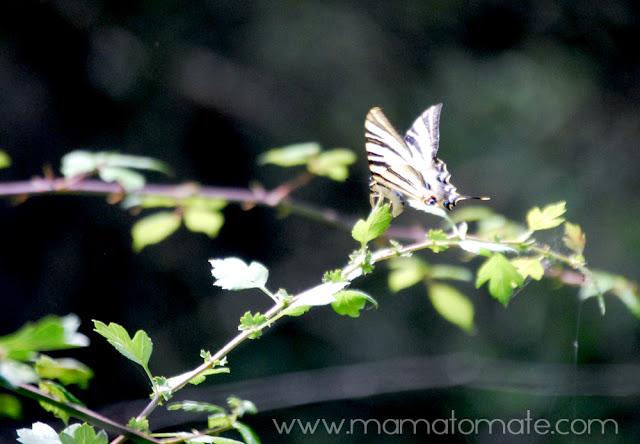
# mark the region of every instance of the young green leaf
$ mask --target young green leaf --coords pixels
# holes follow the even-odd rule
[[[309,159],[308,166],[309,171],[314,174],[328,177],[333,180],[343,182],[348,176],[348,166],[352,164],[356,161],[357,157],[352,151],[341,148],[336,148],[322,153]]]
[[[238,290],[254,288],[264,288],[268,279],[269,272],[265,266],[255,261],[248,265],[239,258],[232,257],[230,258],[209,260],[212,267],[212,275],[216,280],[213,284],[227,290]]]
[[[180,215],[170,211],[163,211],[145,217],[137,221],[133,226],[131,231],[134,251],[139,252],[146,247],[160,242],[168,237],[172,234],[179,228],[181,221]]]
[[[85,389],[88,385],[88,381],[93,377],[93,373],[91,369],[77,360],[70,358],[66,358],[54,359],[45,355],[40,355],[35,364],[35,370],[40,377],[46,379],[57,379],[64,385],[76,384],[81,388]]]
[[[564,222],[564,218],[562,216],[566,211],[566,202],[562,201],[557,203],[547,205],[542,210],[538,207],[535,207],[530,210],[527,215],[527,221],[529,230],[534,231],[543,230],[553,228],[558,226]]]
[[[586,243],[586,238],[585,234],[580,226],[569,222],[565,222],[564,226],[565,232],[563,239],[565,246],[574,252],[580,255],[584,252],[584,250]]]
[[[427,234],[426,238],[434,242],[433,244],[428,246],[434,253],[438,253],[447,250],[450,246],[446,243],[448,240],[447,234],[443,230],[439,229],[430,229]]]
[[[423,281],[428,271],[428,265],[419,258],[412,257],[410,258],[404,258],[394,259],[389,265],[392,270],[388,276],[388,283],[389,289],[393,292],[397,292]]]
[[[240,319],[240,324],[238,327],[239,331],[253,330],[262,326],[267,322],[267,317],[263,314],[258,312],[252,315],[250,311],[247,311]],[[249,335],[249,339],[255,339],[259,338],[262,334],[261,330],[257,329]]]
[[[118,324],[112,322],[107,325],[100,321],[93,320],[94,326],[94,331],[106,338],[109,343],[119,352],[127,358],[143,367],[149,376],[148,362],[153,350],[153,344],[147,333],[142,330],[138,330],[132,339],[125,328]]]
[[[0,337],[0,348],[5,356],[9,358],[22,361],[30,359],[36,351],[47,351],[60,350],[86,346],[89,344],[89,339],[84,335],[77,332],[80,322],[77,316],[71,314],[63,317],[53,316],[45,317],[33,323],[28,323],[15,332],[6,336]]]
[[[255,405],[252,401],[242,399],[234,396],[227,397],[227,403],[233,414],[237,417],[242,417],[246,414],[257,414],[257,409]]]
[[[319,144],[314,142],[305,143],[295,144],[279,148],[272,149],[262,154],[259,158],[259,163],[264,164],[271,164],[283,167],[288,167],[307,164],[310,159],[319,153],[321,149]]]
[[[184,222],[186,227],[193,232],[200,232],[205,234],[211,238],[216,238],[220,230],[224,223],[224,218],[223,214],[217,211],[211,211],[207,209],[199,208],[187,208],[184,213]]]
[[[143,418],[139,419],[135,417],[130,418],[130,419],[127,424],[130,428],[143,432],[148,432],[149,430],[149,422],[147,418]]]
[[[254,430],[247,425],[241,422],[237,421],[233,425],[234,429],[238,431],[242,438],[245,444],[262,444],[260,439]]]
[[[468,332],[473,331],[474,321],[474,307],[471,301],[464,295],[455,288],[448,285],[432,283],[428,287],[428,295],[435,309],[443,318]]]
[[[22,406],[19,399],[14,396],[8,394],[0,393],[0,417],[6,417],[15,420],[20,419],[22,415]]]
[[[342,282],[346,280],[342,274],[342,270],[340,269],[337,269],[325,272],[322,279],[323,283],[330,282]]]
[[[296,317],[301,316],[308,312],[311,308],[311,306],[306,306],[298,305],[300,306],[291,307],[287,307],[283,312],[284,315],[292,317]]]
[[[222,407],[214,404],[203,402],[194,401],[186,400],[188,401],[177,402],[169,404],[167,407],[168,410],[173,411],[180,410],[188,412],[199,413],[207,413],[211,414],[216,413],[224,413],[225,409]]]
[[[17,430],[17,434],[18,436],[17,441],[23,444],[61,444],[60,438],[55,430],[48,425],[41,422],[32,423],[32,428],[22,428]]]
[[[488,281],[489,283],[489,293],[496,299],[504,305],[507,305],[513,292],[513,290],[522,284],[524,280],[522,276],[512,264],[500,253],[495,253],[478,269],[476,281],[476,288],[478,288]]]
[[[392,218],[389,205],[385,204],[374,208],[369,215],[366,220],[360,219],[354,226],[352,230],[352,236],[356,241],[360,242],[363,247],[369,242],[379,237],[387,230],[390,225]]]
[[[542,257],[525,258],[524,257],[520,258],[516,258],[511,260],[511,262],[522,276],[524,278],[530,277],[535,280],[539,281],[544,275],[544,268],[541,263]]]
[[[84,423],[86,424],[73,424],[63,430],[59,436],[62,444],[107,444],[108,438],[105,432],[101,430],[97,433],[91,425]]]
[[[55,399],[62,402],[73,403],[83,406],[82,402],[65,388],[62,386],[52,381],[41,380],[38,385],[41,391],[48,394]],[[55,416],[60,419],[67,425],[71,415],[64,409],[45,401],[39,401],[40,406],[46,411],[50,412]]]
[[[334,295],[335,301],[331,303],[332,307],[337,314],[354,318],[358,318],[362,309],[364,309],[367,301],[377,308],[378,304],[372,297],[363,292],[355,290],[342,290]]]
[[[173,385],[171,385],[171,380],[163,376],[155,376],[151,378],[154,393],[158,394],[165,402],[171,399],[173,395]]]
[[[3,169],[11,166],[12,160],[11,162],[11,158],[4,150],[0,150],[0,169]]]

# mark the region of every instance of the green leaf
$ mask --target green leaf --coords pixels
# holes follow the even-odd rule
[[[215,436],[211,436],[212,440],[211,443],[214,444],[244,444],[240,441],[239,441],[232,439],[223,437]]]
[[[520,274],[525,279],[530,276],[533,280],[539,281],[544,275],[544,268],[541,262],[543,258],[541,257],[535,257],[533,258],[516,258],[511,260],[511,262],[515,267]]]
[[[8,394],[4,394],[0,393],[0,417],[7,417],[16,420],[21,418],[22,414],[22,407],[19,399],[14,396]]]
[[[264,314],[257,312],[252,315],[249,310],[240,318],[240,324],[237,329],[240,331],[252,330],[258,328],[267,322],[267,318]],[[262,335],[262,331],[258,329],[253,332],[249,335],[249,339],[257,339]]]
[[[46,379],[56,379],[65,385],[76,384],[81,388],[87,388],[89,380],[93,377],[93,373],[91,369],[77,360],[70,358],[66,358],[54,359],[45,355],[40,355],[35,364],[35,370],[40,377]]]
[[[307,143],[303,143],[290,145],[283,147],[272,149],[262,154],[259,158],[259,163],[264,164],[271,164],[283,167],[288,167],[307,164],[310,159],[319,153],[321,149],[319,144],[314,142]]]
[[[388,276],[388,286],[391,291],[396,292],[412,286],[424,280],[427,273],[428,265],[418,258],[410,257],[412,258],[402,258],[393,260],[390,264],[392,270]]]
[[[342,269],[336,269],[329,271],[325,272],[322,279],[323,283],[330,282],[342,282],[346,280],[342,274]]]
[[[207,425],[208,429],[229,429],[232,425],[232,419],[226,413],[219,413],[213,414],[208,416],[207,421]]]
[[[74,424],[68,427],[60,433],[60,438],[63,444],[107,444],[108,438],[105,432],[101,430],[97,433],[91,425],[84,423],[86,424]]]
[[[335,301],[331,303],[332,307],[337,314],[354,318],[358,318],[362,309],[364,309],[367,301],[369,302],[377,308],[378,304],[371,296],[363,292],[355,290],[342,290],[334,295]]]
[[[216,238],[224,222],[224,217],[222,213],[201,208],[188,208],[184,214],[184,223],[189,230],[193,232],[200,232],[205,234],[212,238]]]
[[[149,422],[147,418],[144,418],[138,419],[135,417],[131,417],[127,424],[128,426],[129,427],[142,432],[147,432],[150,430],[149,427]]]
[[[65,388],[62,386],[52,381],[43,380],[38,384],[41,391],[48,394],[58,401],[77,404],[83,406],[82,402]],[[66,424],[67,424],[70,418],[70,414],[64,409],[56,406],[45,401],[39,401],[39,403],[43,409],[51,413],[55,416],[60,419]]]
[[[0,169],[4,169],[5,168],[10,167],[12,162],[10,157],[4,150],[0,150]]]
[[[563,201],[545,206],[542,210],[538,207],[535,207],[530,210],[527,215],[527,221],[529,230],[534,231],[543,230],[553,228],[558,226],[564,222],[564,218],[560,217],[566,212],[566,202]]]
[[[23,444],[61,444],[60,438],[55,430],[48,425],[41,422],[32,423],[32,428],[22,428],[17,430],[17,434],[18,436],[17,441]]]
[[[167,174],[170,170],[167,164],[153,158],[121,154],[113,152],[93,152],[78,150],[67,154],[62,159],[61,172],[66,177],[72,177],[83,174],[90,174],[99,170],[114,168],[156,171]]]
[[[132,235],[134,251],[139,252],[146,247],[160,242],[175,232],[179,228],[181,221],[181,217],[174,212],[167,211],[163,211],[145,217],[137,221],[132,228]]]
[[[433,283],[428,286],[428,291],[429,297],[435,309],[443,318],[468,332],[473,331],[474,321],[474,307],[471,301],[464,295],[455,288],[444,284],[435,284]]]
[[[496,253],[484,262],[477,272],[476,284],[476,288],[478,288],[488,281],[489,293],[496,299],[504,305],[507,305],[514,289],[523,284],[523,277],[511,263],[500,253]]]
[[[444,242],[448,242],[448,236],[443,230],[439,229],[430,229],[427,234],[427,239],[433,241],[433,245],[428,246],[434,253],[438,253],[447,250],[450,246]]]
[[[430,279],[443,280],[454,280],[467,282],[471,281],[473,276],[470,270],[466,268],[457,266],[449,265],[433,265],[429,267],[428,275]]]
[[[140,365],[149,373],[148,363],[153,350],[153,344],[147,333],[142,330],[138,330],[132,339],[125,328],[118,324],[112,322],[107,325],[100,321],[93,320],[94,326],[94,331],[106,338],[109,343],[119,352],[127,358]]]
[[[194,401],[186,400],[188,401],[177,402],[169,404],[167,407],[168,410],[173,411],[180,410],[188,412],[197,413],[207,413],[211,414],[216,413],[224,413],[225,409],[222,407],[214,404],[203,402]]]
[[[230,374],[230,369],[226,367],[219,367],[221,368],[210,369],[206,370],[197,376],[189,380],[189,383],[193,385],[198,385],[205,381],[207,376],[218,374]]]
[[[354,226],[352,230],[352,237],[364,246],[370,241],[379,237],[387,230],[390,225],[392,218],[389,205],[385,204],[374,208],[369,215],[366,220],[360,219]]]
[[[566,247],[578,254],[582,254],[584,250],[586,243],[586,237],[580,225],[569,223],[571,222],[565,222],[564,226],[565,230],[565,233],[563,237],[563,241]]]
[[[12,359],[23,361],[30,359],[36,351],[47,351],[67,349],[86,346],[89,344],[89,339],[84,335],[77,332],[80,322],[77,316],[71,314],[63,317],[53,316],[45,317],[35,322],[26,324],[17,331],[7,336],[0,337],[0,348],[2,355]]]
[[[311,306],[306,305],[308,306],[298,305],[300,306],[291,307],[287,307],[283,312],[284,315],[292,317],[297,317],[302,315],[308,312],[311,308]]]
[[[151,378],[154,393],[158,394],[165,402],[171,399],[173,395],[173,387],[175,387],[171,385],[171,380],[163,376],[155,376]]]
[[[227,290],[238,290],[254,288],[264,288],[268,279],[269,272],[265,266],[255,261],[248,265],[239,258],[232,257],[230,258],[209,260],[212,267],[212,275],[216,280],[213,284]]]
[[[233,425],[234,429],[236,429],[240,434],[245,444],[262,444],[260,439],[254,430],[247,425],[241,422],[237,421]]]
[[[357,160],[357,156],[350,150],[342,148],[338,148],[323,152],[319,155],[311,158],[308,163],[308,168],[311,173],[321,176],[326,176],[333,180],[343,182],[348,176],[348,166],[352,164]]]
[[[238,417],[242,417],[246,414],[257,414],[257,409],[255,405],[252,401],[242,399],[234,396],[227,397],[227,403],[233,414]]]
[[[114,182],[120,185],[126,192],[130,192],[138,190],[144,187],[146,181],[143,175],[135,171],[126,168],[116,167],[103,167],[105,168],[100,168],[98,174],[101,179],[106,182]]]

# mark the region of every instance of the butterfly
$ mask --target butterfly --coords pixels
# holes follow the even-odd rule
[[[372,108],[368,113],[365,120],[365,143],[371,176],[369,185],[371,205],[375,206],[382,199],[390,202],[393,217],[403,212],[405,200],[413,208],[422,209],[426,206],[441,206],[451,211],[458,202],[467,199],[489,200],[489,197],[473,197],[459,194],[455,186],[450,183],[451,174],[447,170],[446,164],[436,156],[439,148],[439,124],[442,104],[436,104],[425,110],[415,121],[402,139],[379,107]]]

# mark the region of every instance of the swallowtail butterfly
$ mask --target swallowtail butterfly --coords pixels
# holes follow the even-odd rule
[[[472,197],[459,194],[455,186],[450,183],[451,176],[445,163],[436,157],[439,146],[439,124],[442,104],[437,104],[428,108],[416,120],[403,138],[397,133],[380,108],[375,107],[368,112],[365,122],[365,142],[371,176],[370,183],[370,194],[371,205],[375,206],[381,199],[390,201],[393,217],[399,215],[403,210],[405,201],[414,208],[422,209],[426,206],[439,205],[451,211],[459,201],[467,199],[489,200],[489,197]]]

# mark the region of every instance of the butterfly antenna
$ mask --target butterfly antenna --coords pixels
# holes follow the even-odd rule
[[[460,200],[472,200],[470,199],[477,200],[486,201],[490,200],[490,197],[484,196],[461,196],[457,199]]]

